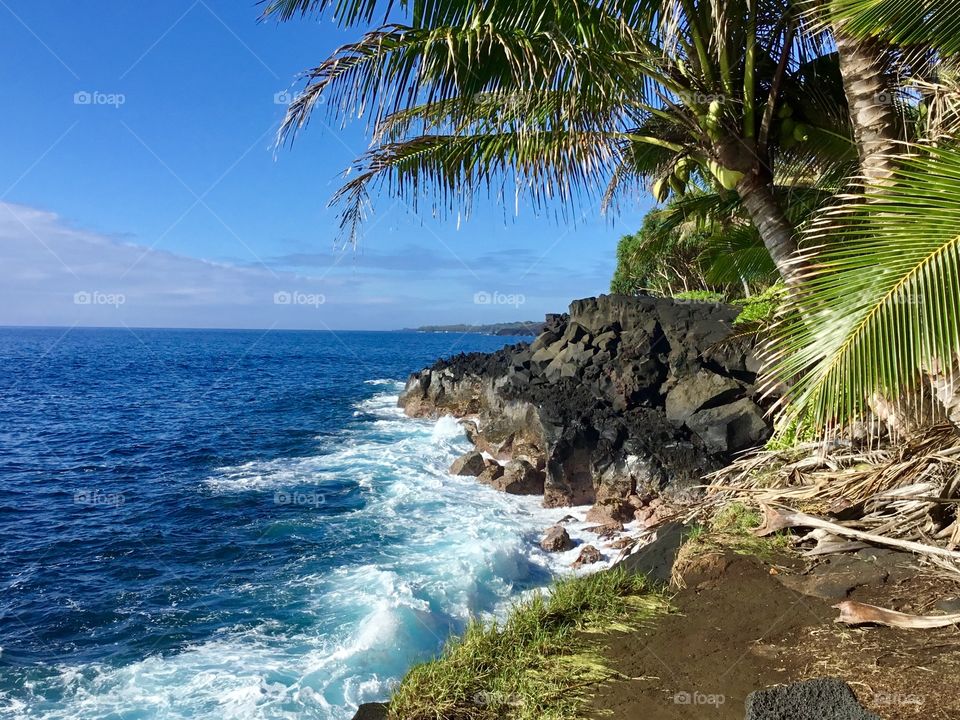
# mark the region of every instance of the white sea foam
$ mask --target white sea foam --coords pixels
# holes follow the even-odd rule
[[[595,536],[584,533],[583,508],[543,509],[539,498],[511,496],[446,472],[451,461],[469,447],[458,421],[445,417],[434,423],[407,419],[396,408],[398,384],[379,382],[384,391],[359,404],[357,411],[377,418],[347,431],[315,457],[247,463],[218,470],[199,490],[219,494],[266,492],[282,487],[353,479],[369,494],[361,510],[322,518],[325,528],[364,541],[365,562],[335,565],[304,557],[288,569],[284,589],[308,604],[309,621],[289,625],[267,620],[252,628],[224,630],[210,639],[172,655],[154,655],[121,667],[90,665],[62,668],[58,678],[38,681],[32,688],[36,703],[0,698],[0,714],[13,720],[82,720],[127,715],[138,718],[244,720],[309,717],[339,720],[350,718],[358,703],[383,698],[412,662],[429,657],[449,634],[462,628],[469,615],[502,615],[511,602],[532,587],[544,585],[555,572],[566,572],[579,550],[550,555],[539,550],[536,543],[543,529],[569,513],[582,519],[567,525],[573,537],[596,544]],[[319,517],[305,512],[301,521],[306,535]],[[248,597],[271,589],[251,587]],[[50,704],[45,698],[59,695],[61,699]]]
[[[324,470],[322,458],[309,457],[292,460],[277,460],[245,463],[234,467],[220,468],[215,475],[204,480],[204,485],[211,491],[217,493],[231,493],[270,489],[307,484],[320,484],[327,480],[334,479],[331,473]]]

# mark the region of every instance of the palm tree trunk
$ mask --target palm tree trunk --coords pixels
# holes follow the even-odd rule
[[[769,186],[755,173],[747,173],[737,186],[737,191],[764,243],[779,273],[787,286],[791,289],[799,285],[802,267],[796,255],[798,248],[793,227],[787,219],[780,204]]]
[[[882,183],[891,177],[896,167],[893,157],[898,139],[898,117],[894,101],[895,95],[888,87],[885,81],[885,64],[882,47],[873,41],[850,38],[837,28],[835,35],[841,73],[851,121],[859,152],[862,176],[868,184]]]

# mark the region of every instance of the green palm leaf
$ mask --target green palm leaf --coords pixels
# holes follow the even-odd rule
[[[385,115],[407,112],[419,106],[442,104],[450,117],[468,116],[477,109],[476,96],[490,94],[527,96],[539,89],[541,98],[550,95],[557,113],[567,113],[602,102],[609,109],[619,102],[630,104],[638,86],[645,85],[637,57],[639,38],[611,18],[602,15],[597,21],[596,33],[604,35],[601,43],[582,43],[582,33],[549,23],[549,17],[523,27],[512,26],[501,18],[484,19],[478,7],[473,18],[462,26],[417,27],[392,24],[368,32],[358,41],[341,47],[320,65],[306,73],[307,85],[291,104],[280,132],[281,138],[291,139],[306,123],[321,99],[331,114],[345,117],[368,115],[376,128]]]
[[[360,22],[370,22],[374,18],[378,5],[383,5],[382,12],[385,18],[395,3],[389,1],[381,3],[376,0],[261,0],[266,6],[263,13],[264,17],[274,16],[283,22],[299,15],[306,16],[313,12],[320,13],[332,8],[332,15],[340,22],[347,26],[356,24]],[[409,4],[406,0],[402,0],[400,6],[404,8]]]
[[[711,285],[736,285],[742,283],[761,287],[773,284],[777,279],[776,269],[756,229],[745,222],[738,225],[730,225],[724,228],[711,239],[702,257],[703,261],[707,268],[706,278]]]
[[[434,213],[441,216],[454,210],[469,214],[473,194],[484,188],[490,193],[504,196],[508,181],[512,181],[515,196],[528,196],[537,209],[549,200],[559,201],[564,209],[574,206],[579,199],[591,197],[618,162],[622,138],[610,133],[553,130],[536,133],[496,132],[450,135],[424,135],[400,142],[379,145],[359,159],[354,168],[356,175],[335,194],[332,202],[342,204],[341,228],[347,231],[351,242],[355,242],[368,205],[370,187],[385,184],[391,192],[415,209],[424,198],[429,198]]]
[[[829,214],[810,231],[810,240],[827,245],[812,254],[813,269],[806,279],[804,292],[791,299],[789,309],[796,311],[777,330],[770,358],[771,379],[791,384],[785,397],[788,419],[807,418],[819,428],[839,427],[862,415],[874,394],[897,399],[933,368],[951,368],[960,350],[960,150],[942,147],[904,158],[892,184],[872,188],[869,203],[858,197]]]
[[[956,32],[960,24],[960,4],[955,0],[831,0],[830,6],[832,17],[841,22],[845,32],[862,37],[878,37],[887,42],[902,45],[933,46],[948,54],[960,52],[960,33]]]

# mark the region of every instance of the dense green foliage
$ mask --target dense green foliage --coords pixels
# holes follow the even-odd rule
[[[767,331],[775,320],[777,313],[782,307],[786,294],[785,287],[778,283],[772,285],[760,293],[732,301],[732,304],[741,306],[742,310],[734,322],[734,326],[760,331]]]
[[[685,300],[697,302],[719,303],[726,302],[727,298],[724,294],[708,290],[695,290],[676,293],[673,297],[679,300]]]
[[[694,290],[710,291],[703,256],[708,244],[708,237],[702,231],[684,232],[674,229],[663,232],[659,231],[656,214],[650,213],[645,219],[643,227],[635,234],[623,236],[617,246],[617,265],[611,284],[611,292],[623,294],[645,293],[669,296]]]
[[[671,200],[665,208],[653,210],[645,216],[643,225],[637,233],[623,236],[618,244],[616,269],[611,284],[611,291],[623,294],[645,293],[664,296],[683,297],[696,292],[712,293],[727,300],[762,291],[778,278],[776,269],[759,236],[746,219],[731,215],[719,218],[711,214],[702,214],[702,209],[695,204],[704,195],[697,195],[681,200]]]

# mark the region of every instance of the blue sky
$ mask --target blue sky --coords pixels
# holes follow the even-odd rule
[[[459,223],[411,213],[404,205],[380,196],[359,248],[339,248],[335,210],[326,207],[347,165],[368,146],[363,121],[341,127],[319,114],[292,149],[273,147],[284,108],[276,95],[298,87],[296,77],[359,32],[339,29],[326,19],[262,24],[254,0],[168,0],[162,3],[0,0],[0,85],[7,101],[0,119],[5,161],[0,166],[0,324],[351,329],[388,329],[429,323],[492,322],[535,318],[565,309],[570,300],[607,291],[618,237],[639,227],[640,209],[611,220],[592,208],[565,221],[521,206],[519,215],[493,201],[479,200],[470,219]]]

